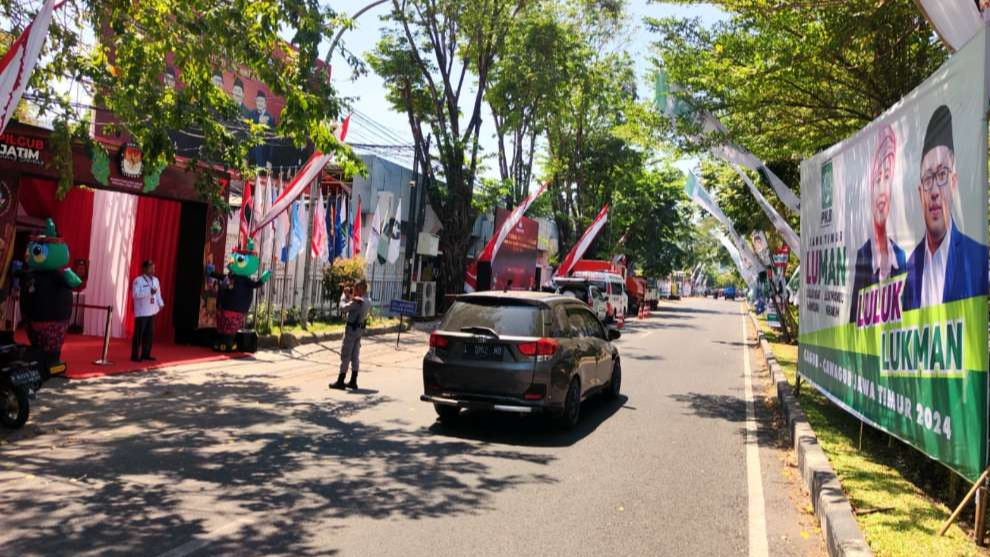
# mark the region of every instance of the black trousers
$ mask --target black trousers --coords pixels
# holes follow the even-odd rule
[[[145,317],[135,317],[134,322],[134,332],[132,342],[132,359],[145,358],[151,357],[151,351],[154,334],[154,316],[147,316]]]

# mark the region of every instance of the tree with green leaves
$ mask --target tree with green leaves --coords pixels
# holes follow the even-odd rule
[[[55,16],[40,62],[32,76],[28,96],[42,114],[55,120],[55,144],[71,149],[70,139],[88,139],[87,107],[76,106],[64,93],[66,82],[83,86],[98,108],[112,112],[118,129],[139,144],[149,169],[176,161],[171,130],[194,130],[204,138],[203,158],[236,171],[247,172],[246,156],[249,149],[265,139],[270,132],[243,119],[235,103],[210,81],[217,69],[252,75],[285,100],[285,107],[274,133],[302,147],[310,143],[323,152],[336,152],[353,170],[361,163],[332,135],[343,107],[324,67],[318,63],[318,46],[342,22],[332,10],[323,7],[315,0],[140,0],[85,0],[67,3]],[[10,23],[10,33],[18,35],[38,11],[36,2],[8,2],[0,6],[1,19]],[[180,87],[171,88],[165,80],[167,64],[175,68]],[[60,166],[64,181],[71,185],[71,163]],[[189,168],[207,178],[211,176],[194,160]],[[66,152],[56,160],[72,161]]]
[[[388,99],[395,108],[407,115],[414,140],[416,156],[428,179],[431,204],[437,208],[444,226],[440,236],[443,249],[440,281],[444,294],[462,293],[471,229],[475,216],[472,201],[479,168],[482,107],[495,62],[503,50],[506,33],[515,23],[525,5],[524,0],[393,0],[391,13],[385,19],[384,35],[369,59],[370,65],[385,81]],[[433,148],[428,145],[427,136],[432,138]]]
[[[750,0],[719,0],[713,3],[730,16],[706,29],[697,19],[666,18],[646,20],[658,39],[655,44],[658,60],[673,83],[680,85],[686,95],[719,118],[736,141],[764,160],[793,163],[849,136],[881,114],[930,75],[947,58],[947,51],[940,45],[914,3],[855,0],[840,2],[754,2]],[[679,0],[674,3],[693,4],[695,0]]]

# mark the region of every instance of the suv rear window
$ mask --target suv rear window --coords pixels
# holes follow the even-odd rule
[[[491,329],[501,336],[520,336],[539,337],[543,336],[542,312],[540,307],[526,304],[514,304],[503,301],[464,301],[460,300],[455,302],[447,312],[439,328],[445,331],[458,332],[466,328],[479,327]]]

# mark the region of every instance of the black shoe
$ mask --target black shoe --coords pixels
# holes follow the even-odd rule
[[[357,390],[359,388],[356,382],[357,381],[352,381],[348,383],[347,383],[346,387],[353,390]]]
[[[141,358],[133,357],[132,356],[131,361],[140,363],[142,361]]]
[[[142,360],[147,361],[156,361],[157,359],[153,357],[149,356],[145,356],[147,357],[143,357]]]
[[[338,382],[331,383],[327,386],[331,389],[344,390],[345,388],[345,384],[341,381],[336,381]]]

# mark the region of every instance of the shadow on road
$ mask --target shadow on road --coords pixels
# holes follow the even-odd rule
[[[6,519],[0,538],[0,555],[157,555],[233,523],[235,527],[212,542],[205,554],[332,555],[335,550],[312,545],[314,530],[331,531],[334,520],[357,516],[376,519],[448,517],[490,511],[494,494],[526,485],[555,482],[547,467],[556,458],[446,438],[391,422],[377,423],[355,418],[359,413],[392,401],[383,395],[315,402],[301,398],[296,390],[259,380],[216,378],[204,383],[187,382],[175,374],[65,385],[49,403],[54,406],[32,430],[0,447],[0,511]],[[558,442],[574,442],[619,408],[591,405],[582,430]],[[529,473],[497,474],[498,460],[530,463]]]
[[[481,412],[462,413],[458,421],[451,425],[436,422],[427,429],[435,435],[507,445],[533,447],[564,447],[573,445],[588,436],[613,415],[622,410],[628,400],[624,394],[614,399],[595,397],[585,401],[582,407],[581,421],[573,431],[564,431],[548,416],[519,416],[505,413]]]
[[[687,405],[692,413],[701,417],[742,423],[746,422],[746,404],[744,399],[735,396],[694,393],[676,394],[669,397],[676,401]]]

